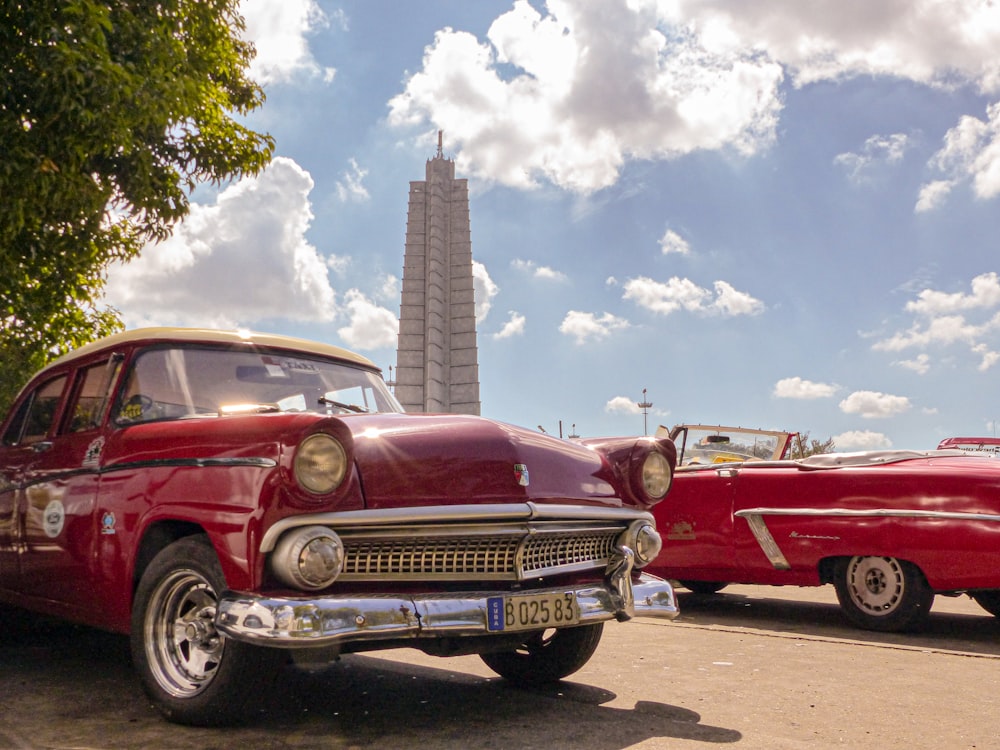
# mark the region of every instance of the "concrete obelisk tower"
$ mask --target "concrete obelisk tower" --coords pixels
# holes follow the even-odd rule
[[[455,178],[455,163],[442,155],[442,135],[439,130],[437,155],[426,163],[426,180],[410,182],[394,394],[407,411],[480,414],[480,399],[468,188],[468,180]]]

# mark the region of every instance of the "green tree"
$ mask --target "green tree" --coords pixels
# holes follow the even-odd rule
[[[799,432],[793,439],[789,457],[790,459],[801,459],[812,455],[828,453],[835,450],[834,441],[832,437],[824,441],[814,439],[810,439],[810,432]]]
[[[6,406],[29,374],[57,354],[122,327],[118,313],[101,302],[109,263],[132,260],[147,243],[163,240],[189,209],[188,194],[198,183],[219,183],[261,170],[271,159],[274,139],[249,129],[237,119],[263,104],[263,91],[247,74],[255,48],[241,36],[245,28],[236,0],[0,0],[0,307],[0,409]]]

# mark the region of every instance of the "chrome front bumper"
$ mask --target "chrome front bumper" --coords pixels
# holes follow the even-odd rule
[[[488,627],[488,599],[510,593],[493,591],[446,594],[426,594],[411,596],[327,596],[316,598],[268,598],[248,593],[226,592],[219,601],[216,622],[217,629],[235,640],[274,647],[305,648],[335,645],[351,641],[372,641],[385,639],[501,635],[505,633]],[[574,593],[580,613],[579,625],[615,619],[623,621],[639,616],[673,619],[679,614],[672,586],[663,580],[644,573],[635,585],[624,569],[609,571],[603,584],[574,587],[554,587],[522,593]]]

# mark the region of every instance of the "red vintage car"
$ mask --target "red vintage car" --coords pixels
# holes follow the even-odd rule
[[[605,621],[644,616],[676,618],[674,594],[667,581],[642,573],[662,546],[649,510],[669,492],[676,454],[669,438],[591,440],[586,447],[476,416],[403,414],[376,367],[365,358],[335,347],[277,336],[187,329],[146,329],[121,334],[84,347],[43,369],[19,395],[0,432],[0,601],[130,635],[134,664],[152,701],[170,720],[192,724],[226,724],[239,718],[295,650],[311,659],[335,659],[340,653],[409,646],[437,655],[477,654],[500,675],[521,684],[557,680],[579,669],[595,651]]]
[[[883,632],[917,628],[928,615],[935,594],[968,594],[989,612],[1000,617],[1000,460],[992,452],[963,450],[889,451],[821,454],[794,461],[785,459],[795,435],[784,432],[698,425],[681,425],[656,433],[674,439],[678,452],[678,466],[669,499],[652,510],[665,545],[662,553],[647,570],[676,581],[696,593],[714,593],[730,583],[811,586],[833,583],[845,616],[859,627]]]

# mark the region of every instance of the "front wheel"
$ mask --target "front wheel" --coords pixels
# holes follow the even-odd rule
[[[603,623],[560,629],[534,632],[528,635],[516,649],[505,651],[484,653],[480,655],[485,664],[502,677],[518,684],[535,685],[555,682],[577,671],[584,666],[596,650],[603,632]]]
[[[835,568],[834,583],[841,608],[851,622],[864,629],[886,632],[909,630],[919,627],[928,616],[935,595],[919,569],[911,563],[890,557],[857,556],[840,560]]]
[[[174,542],[159,553],[144,572],[135,593],[131,631],[131,647],[133,662],[147,694],[156,706],[169,720],[183,724],[213,726],[232,724],[242,717],[252,698],[260,696],[285,661],[280,651],[228,640],[214,625],[219,593],[226,588],[220,565],[207,538],[196,535]]]

